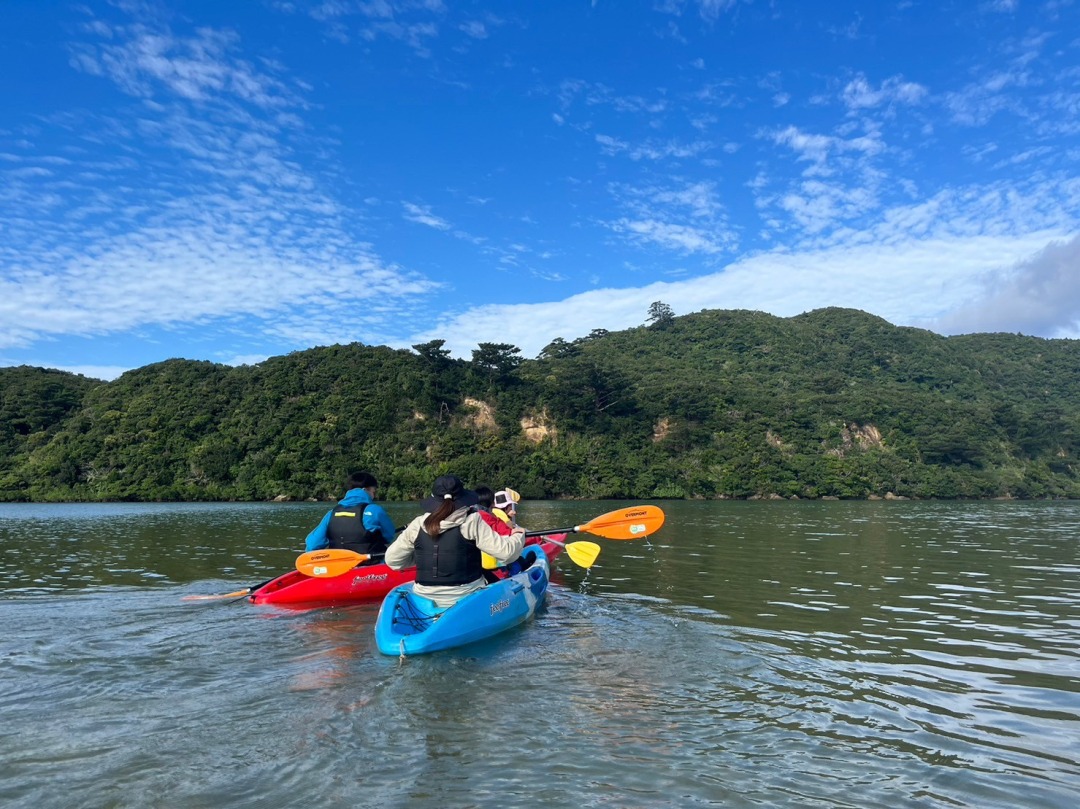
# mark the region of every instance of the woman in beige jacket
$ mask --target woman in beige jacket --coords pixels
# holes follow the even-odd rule
[[[502,566],[519,558],[525,540],[525,529],[515,528],[509,536],[498,535],[482,518],[476,507],[478,500],[475,492],[465,489],[461,480],[452,474],[436,479],[430,497],[423,502],[425,513],[415,518],[386,550],[385,563],[393,569],[399,570],[416,564],[417,572],[414,594],[432,599],[439,607],[448,607],[464,596],[486,586],[480,552],[490,553]]]

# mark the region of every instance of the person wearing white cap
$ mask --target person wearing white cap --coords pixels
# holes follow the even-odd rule
[[[508,487],[504,489],[497,491],[494,496],[493,507],[493,513],[509,525],[516,526],[517,504],[521,498],[518,492]]]

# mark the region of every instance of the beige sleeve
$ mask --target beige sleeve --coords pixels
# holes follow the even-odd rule
[[[462,533],[465,538],[474,541],[479,549],[495,558],[501,564],[506,564],[516,559],[520,554],[525,543],[524,529],[518,527],[508,536],[501,535],[489,526],[478,513],[473,513],[467,517],[462,526]]]
[[[414,519],[387,548],[384,560],[391,569],[400,570],[412,566],[414,562],[414,552],[415,542],[427,513]]]

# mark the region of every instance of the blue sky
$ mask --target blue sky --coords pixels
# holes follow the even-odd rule
[[[641,325],[652,301],[664,301],[678,314],[717,308],[754,309],[786,317],[824,306],[852,307],[943,334],[992,330],[1080,339],[1080,3],[1069,0],[834,2],[722,0],[456,2],[452,0],[266,0],[262,3],[6,0],[0,14],[0,364],[57,367],[109,380],[125,370],[175,356],[241,365],[316,345],[357,341],[401,347],[437,338],[465,358],[479,342],[508,342],[532,358],[551,340]]]

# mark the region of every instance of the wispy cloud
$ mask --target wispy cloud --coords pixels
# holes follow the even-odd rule
[[[803,173],[809,175],[830,174],[829,157],[851,153],[870,156],[883,152],[884,144],[875,132],[853,138],[844,138],[836,136],[808,133],[795,126],[789,126],[784,129],[772,132],[770,136],[775,144],[789,147],[796,155],[798,160],[812,163]]]
[[[24,141],[3,173],[0,218],[0,348],[26,346],[54,335],[105,335],[152,327],[193,329],[211,326],[241,336],[257,321],[259,331],[286,346],[373,339],[406,301],[436,287],[430,280],[381,259],[349,223],[355,218],[322,189],[323,183],[299,158],[299,150],[313,145],[324,154],[326,143],[308,133],[302,117],[307,108],[299,86],[282,80],[272,60],[242,58],[242,43],[235,33],[202,28],[185,37],[163,23],[146,18],[124,26],[94,19],[85,31],[96,40],[74,46],[72,62],[81,71],[111,81],[138,100],[129,107],[56,116],[49,125],[71,136],[64,158]],[[358,310],[356,302],[379,300]]]
[[[1029,95],[1039,99],[1040,95],[1051,96],[1062,92],[1069,94],[1075,93],[1075,81],[1063,75],[1055,77],[1037,68],[1045,59],[1044,50],[1051,37],[1044,32],[1032,32],[1025,36],[1005,42],[1000,47],[1002,57],[994,61],[993,67],[977,66],[972,68],[973,78],[961,87],[943,95],[943,105],[951,114],[953,121],[966,126],[984,126],[997,114],[1010,113],[1030,122],[1041,123],[1038,106],[1030,104]],[[1042,88],[1049,81],[1056,87],[1048,91]]]
[[[456,31],[473,40],[486,38],[491,27],[501,24],[502,20],[493,14],[483,15],[483,19],[470,20],[453,26],[443,26],[449,13],[446,4],[440,0],[288,0],[264,0],[263,4],[282,14],[299,14],[307,16],[321,24],[323,33],[328,38],[346,46],[351,45],[358,39],[368,42],[387,39],[404,43],[417,55],[426,58],[432,57],[431,44],[446,30]]]
[[[707,182],[672,184],[636,187],[624,184],[613,185],[610,191],[621,207],[631,212],[631,216],[624,216],[606,223],[607,227],[638,246],[653,246],[682,253],[695,253],[713,255],[734,250],[738,244],[737,234],[729,224],[714,183]]]
[[[714,21],[727,12],[733,9],[739,4],[740,0],[689,0],[661,0],[653,5],[657,11],[677,16],[681,16],[687,8],[696,8],[701,18],[708,21]]]
[[[846,85],[841,95],[843,101],[850,111],[855,111],[897,104],[917,104],[928,95],[928,89],[917,83],[905,81],[900,77],[892,77],[885,80],[876,89],[871,85],[864,75],[860,74]]]
[[[757,204],[762,211],[782,213],[784,219],[772,218],[768,222],[773,229],[785,229],[785,221],[808,233],[817,234],[846,220],[866,217],[879,207],[878,191],[885,178],[884,173],[872,160],[886,150],[878,130],[872,128],[861,136],[849,137],[806,132],[793,125],[782,129],[760,134],[777,145],[788,148],[798,163],[805,164],[801,178],[780,180],[778,190],[766,176],[759,174],[753,185]],[[787,179],[787,171],[778,173]]]
[[[402,202],[405,209],[404,218],[410,221],[425,225],[432,228],[445,231],[453,228],[448,222],[432,213],[430,207],[415,204],[407,202]]]
[[[739,0],[698,0],[701,14],[703,18],[712,20],[718,18],[724,13],[734,8],[738,5]]]
[[[236,55],[238,37],[234,32],[202,28],[191,37],[177,37],[164,30],[152,30],[141,24],[110,27],[98,20],[89,30],[107,37],[107,41],[73,46],[72,65],[85,72],[110,78],[127,93],[144,98],[152,98],[160,86],[170,93],[193,102],[233,99],[265,108],[300,105],[300,100],[285,83],[248,62]]]
[[[67,258],[56,270],[28,269],[0,282],[0,324],[0,347],[24,345],[52,334],[96,335],[128,331],[146,325],[170,326],[249,316],[265,320],[263,331],[305,344],[361,338],[381,320],[376,314],[352,314],[342,322],[339,315],[359,301],[422,293],[433,287],[425,280],[382,265],[369,256],[338,254],[334,249],[347,247],[340,240],[327,242],[320,252],[269,242],[253,245],[249,228],[215,223],[143,229],[124,238],[109,239],[96,245],[91,256]]]
[[[663,247],[689,252],[718,253],[724,251],[724,245],[718,242],[707,232],[699,228],[653,220],[629,220],[624,218],[608,224],[613,230],[624,234],[637,241],[654,243]]]
[[[488,30],[484,23],[478,20],[470,20],[458,27],[467,35],[475,39],[486,39],[488,36]]]
[[[561,82],[557,91],[560,104],[564,114],[577,103],[581,103],[588,107],[606,107],[616,112],[628,114],[642,114],[648,116],[660,115],[669,109],[670,104],[668,100],[662,97],[648,98],[638,94],[619,93],[614,89],[602,83],[585,81],[580,79],[569,79]]]
[[[634,144],[623,141],[608,135],[598,134],[595,139],[605,153],[612,155],[624,154],[634,161],[645,160],[681,159],[695,157],[711,149],[711,144],[705,141],[683,142],[672,140],[662,142],[651,139],[641,143]]]

